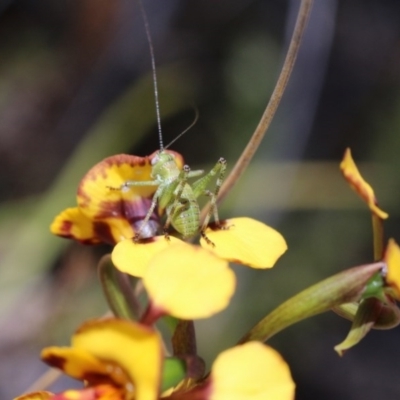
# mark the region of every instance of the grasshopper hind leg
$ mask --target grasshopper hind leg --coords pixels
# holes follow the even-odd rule
[[[211,198],[210,204],[211,203],[210,209],[208,213],[200,230],[200,234],[207,243],[213,247],[215,247],[215,245],[208,237],[205,232],[205,231],[209,225],[210,220],[212,215],[214,220],[212,224],[215,228],[214,229],[220,230],[224,230],[229,229],[229,226],[221,224],[220,221],[216,201],[217,203],[217,196],[216,194],[208,190],[204,193]]]
[[[225,227],[221,226],[219,218],[217,206],[217,202],[219,191],[222,185],[226,170],[226,161],[224,158],[220,158],[216,164],[207,175],[206,175],[193,184],[194,190],[196,197],[202,194],[210,197],[210,208],[200,229],[200,234],[208,244],[214,246],[214,244],[207,236],[205,232],[211,218],[213,216],[215,225],[220,229],[226,229]],[[207,190],[206,187],[210,180],[217,175],[218,175],[214,191]]]
[[[174,196],[174,200],[167,214],[168,216],[164,228],[164,235],[168,240],[168,229],[171,224],[174,228],[184,236],[188,237],[188,229],[190,236],[192,236],[191,232],[190,223],[188,226],[187,222],[192,220],[193,215],[191,212],[189,216],[185,215],[187,211],[191,210],[193,206],[198,207],[197,202],[193,203],[193,202],[187,192],[189,188],[187,181],[188,178],[192,173],[189,166],[185,165],[177,178],[177,185],[173,188]],[[195,176],[199,174],[200,171],[194,171]],[[182,226],[182,220],[187,221]]]
[[[217,201],[219,192],[223,182],[226,170],[226,161],[224,158],[220,158],[217,163],[212,169],[205,177],[198,181],[198,186],[196,186],[196,191],[201,189],[202,193],[211,198],[210,199],[210,208],[206,216],[203,224],[202,228],[203,232],[208,225],[212,215],[216,226],[220,226],[217,205]],[[217,178],[214,191],[206,190],[206,186],[211,178],[218,174],[218,178]],[[198,195],[201,193],[195,193]]]

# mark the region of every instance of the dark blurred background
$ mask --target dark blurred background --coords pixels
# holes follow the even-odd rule
[[[142,156],[152,153],[158,145],[148,43],[137,3],[133,0],[1,0],[0,5],[0,399],[9,399],[27,389],[47,368],[38,359],[42,346],[68,343],[71,333],[86,319],[102,315],[106,309],[96,274],[96,263],[109,247],[86,247],[51,236],[47,228],[56,214],[64,208],[75,205],[75,193],[79,180],[91,166],[106,156],[123,152]],[[284,233],[290,249],[273,270],[261,272],[235,267],[240,283],[230,308],[209,320],[197,322],[200,353],[210,365],[218,352],[232,345],[263,316],[287,298],[310,285],[345,268],[372,261],[371,222],[369,212],[340,176],[338,165],[346,146],[350,146],[364,176],[374,187],[383,209],[391,215],[385,225],[386,235],[400,240],[398,203],[400,183],[400,9],[399,1],[316,1],[295,70],[278,113],[250,168],[220,208],[222,217],[246,215],[260,219]],[[144,0],[150,23],[158,71],[163,132],[166,144],[193,121],[195,104],[201,116],[196,126],[173,146],[192,168],[209,168],[223,155],[232,166],[255,128],[275,84],[290,39],[299,1],[226,0],[214,1]],[[396,367],[400,354],[400,329],[372,332],[357,346],[340,359],[332,348],[345,338],[351,324],[331,312],[291,327],[269,341],[289,362],[297,387],[297,399],[399,399],[400,389]],[[51,388],[56,391],[72,385],[72,381],[60,380]]]

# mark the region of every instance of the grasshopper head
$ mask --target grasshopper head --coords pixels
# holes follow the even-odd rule
[[[166,163],[174,162],[178,167],[180,169],[182,169],[184,162],[182,155],[180,153],[170,150],[157,150],[149,156],[150,162],[153,168],[158,168],[155,166],[159,165],[163,165]]]
[[[162,151],[157,151],[150,156],[151,163],[152,167],[152,177],[160,176],[165,177],[169,175],[171,171],[178,171],[182,169],[184,163],[183,158],[179,153],[169,150],[160,150]]]
[[[151,160],[151,164],[155,169],[157,166],[158,165],[164,165],[162,164],[173,162],[175,158],[173,154],[164,150],[162,150],[156,152]]]

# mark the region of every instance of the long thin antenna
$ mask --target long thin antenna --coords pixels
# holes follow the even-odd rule
[[[158,129],[160,152],[164,149],[162,132],[161,123],[160,109],[159,100],[158,90],[156,69],[154,51],[153,45],[151,37],[150,28],[145,9],[142,0],[137,0],[139,5],[141,9],[141,14],[143,19],[145,30],[150,52],[152,71],[152,75],[154,91],[155,102],[157,122]]]
[[[174,143],[187,132],[197,123],[199,116],[199,112],[196,106],[195,108],[195,117],[192,123],[170,142],[169,141],[168,145],[163,148],[167,149],[168,148]]]

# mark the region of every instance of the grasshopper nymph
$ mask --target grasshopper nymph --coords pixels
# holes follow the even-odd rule
[[[165,210],[167,217],[164,227],[164,234],[168,239],[168,228],[171,224],[185,239],[200,233],[209,244],[214,245],[206,236],[205,231],[212,214],[215,221],[215,225],[219,227],[219,220],[217,208],[217,199],[226,169],[226,162],[225,158],[220,158],[216,164],[207,174],[190,185],[188,179],[202,175],[204,171],[200,170],[192,171],[186,164],[181,171],[176,162],[173,152],[168,151],[167,148],[188,130],[197,121],[197,116],[192,125],[175,138],[168,146],[164,147],[163,143],[155,61],[153,46],[147,17],[141,0],[139,0],[150,52],[156,111],[160,149],[150,157],[152,166],[151,181],[127,181],[118,188],[109,188],[115,190],[125,190],[132,186],[157,186],[151,205],[147,213],[134,237],[135,242],[140,239],[158,203],[160,210]],[[200,208],[197,200],[199,196],[204,194],[210,197],[211,207],[201,227],[200,225]],[[214,191],[207,190],[208,185],[212,178],[217,175],[216,185]]]
[[[122,189],[132,186],[158,186],[153,198],[151,206],[138,231],[135,236],[135,240],[139,240],[142,232],[149,220],[157,204],[159,205],[160,209],[166,211],[167,218],[164,228],[164,234],[168,237],[167,229],[171,225],[185,238],[191,237],[198,233],[204,237],[206,241],[212,244],[206,236],[204,232],[212,214],[218,227],[219,221],[216,202],[219,190],[221,186],[226,169],[226,159],[220,158],[217,163],[207,174],[190,185],[188,179],[202,175],[205,171],[199,170],[193,171],[186,165],[180,170],[172,153],[164,149],[156,152],[152,159],[152,181],[128,181],[120,188]],[[202,226],[200,228],[200,210],[197,198],[203,194],[211,197],[211,208]],[[211,179],[218,174],[214,192],[206,189]]]

